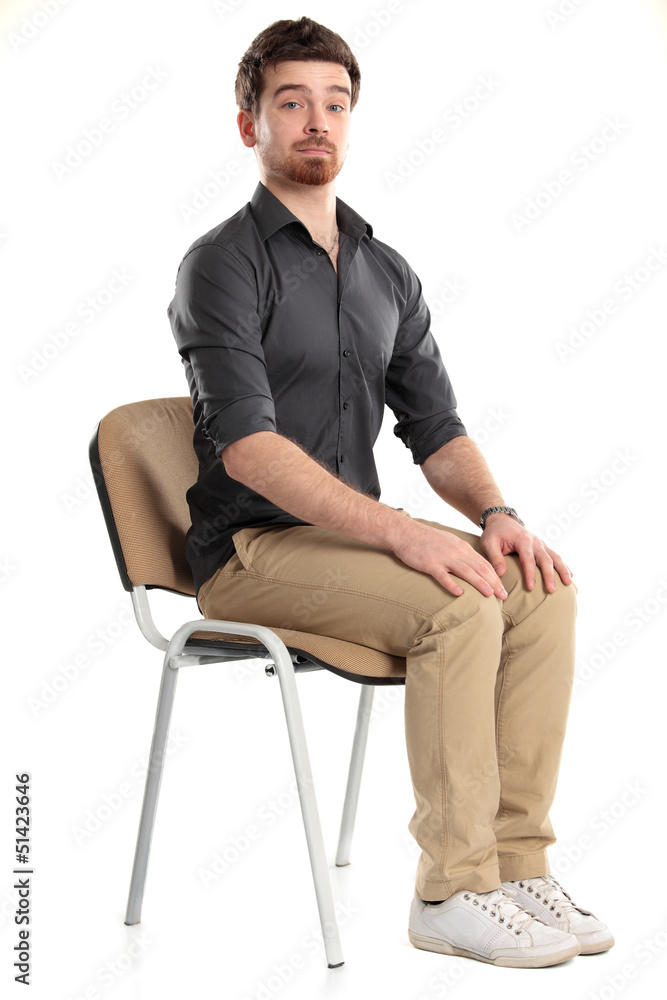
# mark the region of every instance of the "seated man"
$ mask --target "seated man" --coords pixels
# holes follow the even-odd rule
[[[371,225],[335,195],[335,182],[348,150],[350,115],[359,95],[360,69],[346,42],[328,29],[306,17],[277,21],[259,34],[241,60],[236,81],[240,139],[255,151],[260,180],[249,204],[192,244],[180,264],[169,315],[192,395],[200,476],[188,493],[192,522],[186,545],[200,609],[207,618],[237,619],[331,636],[406,657],[405,718],[407,752],[417,807],[408,825],[421,850],[409,923],[409,939],[419,948],[517,967],[547,966],[613,946],[607,926],[573,902],[550,873],[546,847],[556,842],[548,814],[556,787],[574,673],[575,587],[564,561],[526,528],[506,502],[456,412],[456,400],[433,335],[419,280],[402,255],[375,237]],[[382,503],[373,453],[386,401],[398,419],[395,429],[438,496],[482,528],[482,537],[412,516]],[[303,598],[314,590],[327,596],[304,615]]]

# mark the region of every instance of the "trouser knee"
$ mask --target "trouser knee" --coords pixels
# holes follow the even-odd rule
[[[475,662],[482,673],[496,670],[501,647],[504,627],[501,602],[496,596],[484,596],[471,585],[461,582],[465,593],[449,601],[430,620],[429,633],[443,653],[442,662],[450,671],[457,653],[463,654],[466,664],[466,669],[472,676]]]

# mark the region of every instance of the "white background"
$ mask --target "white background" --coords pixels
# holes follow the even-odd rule
[[[550,997],[649,996],[664,980],[667,922],[663,900],[665,623],[667,596],[664,533],[664,357],[666,256],[664,95],[667,82],[667,6],[658,0],[505,0],[302,3],[112,0],[30,3],[7,0],[0,7],[3,199],[0,213],[3,325],[4,479],[0,555],[5,624],[0,925],[2,981],[13,978],[13,774],[30,771],[33,797],[33,998],[261,997],[472,997],[498,988]],[[579,588],[577,681],[552,820],[559,840],[550,853],[553,871],[573,897],[608,923],[618,942],[608,953],[533,973],[418,952],[405,935],[417,856],[406,826],[414,807],[404,747],[401,689],[378,689],[350,867],[336,870],[333,861],[358,689],[330,674],[298,677],[333,885],[346,964],[330,972],[314,936],[318,920],[277,681],[220,667],[200,668],[180,678],[141,927],[125,928],[123,918],[161,662],[130,620],[88,469],[87,446],[99,417],[123,402],[188,393],[166,314],[179,261],[191,243],[251,199],[258,171],[237,137],[233,85],[238,61],[255,35],[274,19],[306,13],[348,40],[362,66],[361,98],[352,118],[351,148],[336,190],[418,271],[468,432],[479,442],[508,502],[568,560]],[[428,492],[388,413],[376,453],[386,502],[461,527],[471,525]],[[206,889],[200,873],[254,822],[262,836]],[[164,633],[196,613],[194,602],[158,594],[157,619]],[[58,165],[106,117],[113,127],[81,162],[58,175]],[[218,171],[237,173],[188,219],[183,211]],[[148,75],[152,86],[128,113],[118,109]],[[114,270],[127,274],[127,287],[104,303]],[[90,323],[81,312],[90,295],[100,310]],[[474,97],[482,79],[495,81],[489,97]],[[445,141],[426,141],[440,127]]]

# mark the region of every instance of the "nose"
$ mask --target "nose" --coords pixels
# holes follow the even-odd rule
[[[316,133],[324,133],[329,131],[329,127],[326,118],[322,109],[314,108],[313,109],[310,116],[309,123],[306,128],[306,131],[311,134]]]

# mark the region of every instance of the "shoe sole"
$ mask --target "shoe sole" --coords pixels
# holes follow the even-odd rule
[[[612,935],[602,941],[597,942],[593,944],[582,944],[580,954],[584,955],[595,954],[607,951],[616,944]]]
[[[443,939],[422,936],[408,929],[408,938],[414,946],[421,949],[454,956],[471,958],[484,963],[499,966],[517,968],[535,968],[546,967],[562,963],[580,954],[582,946],[578,943],[558,952],[540,955],[501,956],[491,959],[471,951],[457,947]]]
[[[606,951],[610,949],[614,946],[615,942],[614,938],[610,932],[606,937],[597,940],[589,941],[583,940],[579,938],[581,948],[580,955],[598,954]],[[533,911],[529,910],[534,916],[551,926],[557,928],[557,924],[555,921],[547,920],[546,916],[541,916]],[[601,930],[596,932],[592,932],[587,935],[582,935],[582,937],[594,937],[602,933]]]

